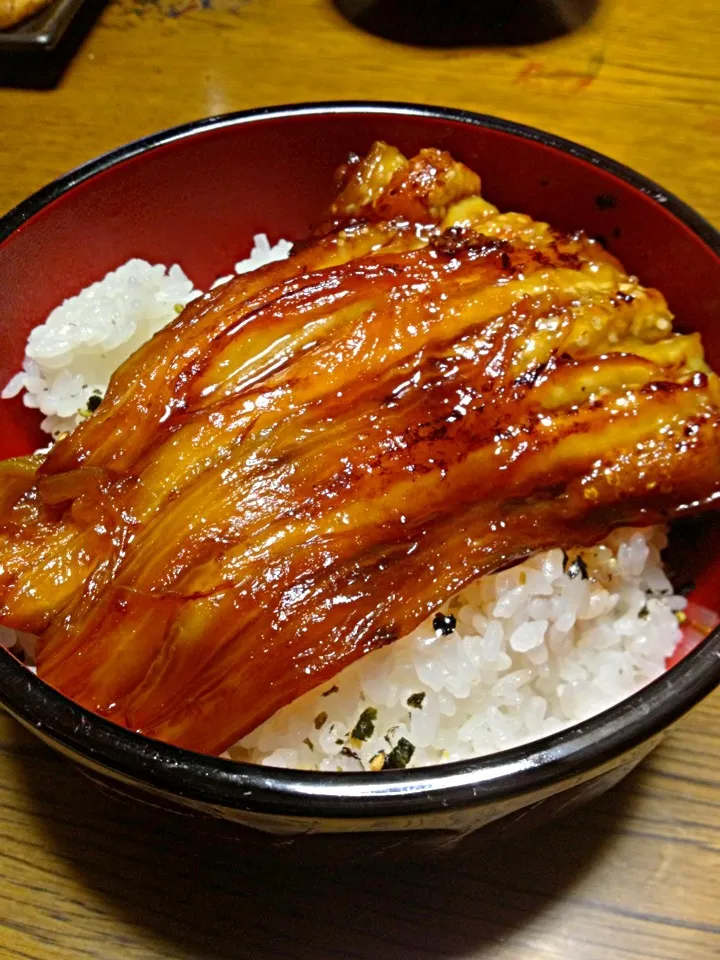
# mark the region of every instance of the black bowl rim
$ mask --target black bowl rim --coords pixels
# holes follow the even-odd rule
[[[720,629],[716,629],[687,657],[637,694],[579,724],[535,742],[477,759],[396,772],[347,774],[293,771],[219,759],[176,748],[121,728],[82,708],[42,682],[5,650],[0,657],[0,702],[18,720],[64,750],[129,782],[149,785],[162,793],[218,808],[281,817],[334,820],[413,817],[481,804],[503,801],[581,777],[612,762],[660,734],[720,684]],[[0,245],[35,214],[74,187],[113,166],[148,151],[214,129],[301,115],[371,113],[425,117],[480,126],[543,144],[596,166],[649,196],[693,231],[713,252],[720,256],[720,233],[688,205],[646,177],[593,150],[535,128],[483,114],[443,107],[387,101],[330,101],[259,108],[197,120],[137,140],[86,163],[39,190],[0,219]]]

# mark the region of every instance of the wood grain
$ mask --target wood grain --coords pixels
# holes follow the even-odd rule
[[[706,960],[720,954],[720,693],[694,711],[630,781],[571,817],[490,854],[417,866],[281,873],[272,861],[249,860],[240,846],[197,835],[187,821],[107,799],[7,718],[0,718],[0,955],[7,960],[245,958],[415,960]],[[720,66],[720,21],[715,0],[696,0],[693,5],[605,2],[592,24],[574,36],[533,48],[434,51],[405,48],[366,35],[344,22],[328,0],[111,0],[55,90],[0,89],[0,212],[10,207],[53,177],[132,138],[197,117],[264,104],[337,98],[402,99],[470,108],[530,123],[603,151],[652,177],[720,225]]]

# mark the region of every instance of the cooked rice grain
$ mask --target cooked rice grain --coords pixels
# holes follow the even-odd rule
[[[433,629],[432,616],[410,635],[361,659],[327,684],[285,708],[230,750],[231,757],[277,766],[330,771],[375,770],[404,739],[415,748],[408,766],[422,766],[484,755],[535,740],[598,713],[635,692],[661,674],[681,635],[676,612],[686,607],[685,598],[675,595],[662,567],[660,552],[667,542],[662,529],[621,529],[595,548],[571,551],[567,558],[556,548],[505,571],[476,581],[441,609],[456,618],[456,628],[448,637]],[[369,707],[376,711],[372,733],[361,740],[352,734]]]
[[[132,259],[54,309],[43,324],[33,329],[29,335],[22,370],[11,379],[0,394],[0,399],[9,399],[24,391],[23,404],[45,415],[40,427],[54,437],[71,430],[88,414],[91,397],[103,397],[112,374],[124,360],[176,316],[179,310],[200,294],[179,266],[154,265],[139,259]],[[272,246],[266,234],[257,234],[249,257],[235,264],[235,274],[246,273],[268,263],[287,258],[293,244],[283,238]],[[215,281],[214,287],[234,277],[230,275]]]
[[[177,315],[177,307],[182,307],[199,294],[179,266],[152,265],[144,260],[133,259],[55,308],[43,324],[33,329],[29,336],[22,370],[11,379],[0,395],[3,400],[25,391],[22,401],[26,407],[38,409],[44,416],[41,425],[43,430],[55,437],[74,428],[86,414],[91,396],[102,396],[115,369],[139,347]]]

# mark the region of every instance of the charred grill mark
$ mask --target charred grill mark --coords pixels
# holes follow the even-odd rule
[[[400,635],[396,626],[388,625],[382,625],[376,631],[372,643],[372,648],[385,646],[399,639]]]
[[[431,238],[429,242],[430,248],[448,257],[461,257],[465,255],[472,259],[489,258],[495,258],[501,269],[506,270],[510,269],[515,248],[509,241],[496,238],[490,238],[464,227],[454,226],[447,230],[442,234]]]
[[[640,387],[642,393],[649,394],[671,394],[684,389],[683,385],[668,381],[658,380]]]
[[[548,364],[539,364],[530,368],[522,373],[512,382],[514,386],[532,388],[548,367]]]

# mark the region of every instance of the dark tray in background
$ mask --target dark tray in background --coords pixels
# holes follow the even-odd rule
[[[0,32],[0,87],[14,87],[28,89],[50,89],[56,86],[94,24],[106,0],[55,0],[49,7],[13,28]]]
[[[35,51],[51,51],[56,47],[82,6],[86,0],[55,0],[52,4],[14,27],[0,31],[0,55],[8,53],[31,53]]]

